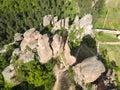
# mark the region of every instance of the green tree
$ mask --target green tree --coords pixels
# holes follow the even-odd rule
[[[25,64],[21,64],[18,70],[17,71],[17,79],[20,81],[25,81],[29,83],[30,84],[32,84],[36,86],[36,87],[40,86],[44,85],[42,86],[50,85],[48,86],[53,85],[54,77],[53,70],[52,72],[53,66],[54,65],[50,62],[44,65],[42,65],[38,62],[36,61],[32,61],[30,62]]]

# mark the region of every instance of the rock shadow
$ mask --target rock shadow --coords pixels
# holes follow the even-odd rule
[[[72,54],[76,57],[76,64],[82,62],[82,60],[84,60],[86,58],[91,57],[97,55],[97,50],[96,43],[95,39],[90,36],[91,35],[86,35],[86,37],[85,35],[80,43],[80,47],[79,45],[78,47],[73,49],[74,54],[73,52]]]

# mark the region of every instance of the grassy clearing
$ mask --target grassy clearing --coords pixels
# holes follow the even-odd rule
[[[120,66],[120,59],[119,61],[120,57],[120,45],[101,45],[100,48],[101,55],[103,51],[107,49],[107,51],[108,57],[110,61],[115,61],[116,64],[119,68]],[[120,71],[115,72],[119,75],[117,76],[120,76]],[[119,79],[120,82],[120,77],[118,77]]]
[[[120,12],[120,0],[115,0],[117,1],[111,0],[109,1],[110,2],[106,4],[103,9],[102,13],[100,17],[97,21],[94,26],[96,28],[102,28],[111,29],[120,30],[120,16],[119,18]]]
[[[116,35],[106,33],[100,32],[99,33],[97,32],[95,33],[96,41],[107,42],[119,42],[120,40],[117,39]]]

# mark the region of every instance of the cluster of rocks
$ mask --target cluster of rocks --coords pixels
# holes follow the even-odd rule
[[[103,64],[100,60],[98,60],[97,56],[92,56],[94,57],[90,57],[86,59],[85,59],[80,63],[78,63],[75,67],[74,65],[73,69],[75,73],[75,79],[76,83],[79,83],[77,84],[82,85],[82,83],[87,83],[94,82],[104,71],[105,73],[105,68]]]
[[[53,35],[53,40],[50,44],[49,40],[49,36],[48,38],[47,34],[41,35],[43,34],[41,34],[33,28],[27,31],[22,35],[17,33],[18,37],[16,37],[16,33],[14,37],[15,37],[15,41],[17,41],[22,40],[20,44],[20,48],[17,48],[13,51],[12,56],[17,56],[18,58],[17,62],[18,61],[23,61],[23,63],[26,63],[32,61],[30,60],[34,60],[34,57],[35,53],[33,52],[37,52],[37,55],[38,53],[40,63],[44,64],[46,63],[53,58],[56,58],[60,56],[64,58],[66,60],[61,59],[61,62],[65,63],[66,67],[68,64],[68,66],[74,64],[76,61],[75,57],[71,56],[70,51],[70,49],[66,40],[64,43],[63,37],[58,35],[58,34]],[[16,85],[16,83],[13,77],[15,77],[15,68],[13,64],[12,65],[13,60],[11,58],[11,64],[4,69],[2,73],[4,78],[6,78],[4,79],[11,83],[15,83]],[[60,54],[63,53],[62,55]],[[8,76],[9,74],[9,78]]]
[[[87,90],[86,86],[85,85],[86,83],[90,83],[96,81],[102,74],[103,73],[105,72],[105,68],[103,64],[100,60],[99,61],[97,56],[93,56],[85,59],[80,63],[79,63],[72,67],[72,68],[74,75],[75,76],[71,76],[72,77],[74,77],[74,79],[76,83],[76,84],[80,85],[83,89],[83,90]],[[74,86],[73,85],[74,82],[71,81],[70,77],[70,73],[69,75],[66,71],[67,71],[67,68],[59,67],[56,65],[55,64],[54,71],[56,77],[56,81],[55,84],[53,88],[53,90],[59,90],[57,89],[62,90],[63,90],[62,88],[65,86],[61,87],[59,87],[63,84],[60,84],[65,82],[68,89],[64,89],[65,90],[76,90]],[[64,77],[64,81],[67,77],[67,80],[66,81],[62,82],[63,81],[63,77]],[[64,75],[68,74],[67,76]]]
[[[68,70],[69,66],[71,66],[76,63],[76,58],[69,53],[71,52],[68,43],[68,39],[64,40],[66,39],[64,37],[57,34],[54,34],[52,37],[52,41],[49,40],[51,40],[49,36],[46,34],[41,34],[34,28],[27,30],[24,34],[16,33],[14,37],[14,43],[19,41],[20,43],[20,48],[17,48],[13,51],[12,56],[18,56],[17,61],[23,61],[23,63],[27,63],[33,60],[36,52],[38,55],[39,61],[41,64],[45,64],[46,63],[53,58],[55,59],[58,58],[60,62],[60,67],[54,70],[56,78],[55,86],[54,86],[54,90],[58,90],[55,87],[58,87],[56,83],[61,82],[61,79],[59,78],[65,78],[64,75],[67,75],[67,80],[68,78],[68,74],[64,73]],[[101,61],[98,60],[96,55],[95,57],[90,57],[77,64],[72,67],[74,75],[75,82],[81,86],[82,86],[82,83],[89,83],[94,81],[99,78],[102,73],[105,72],[105,68]],[[61,27],[63,27],[68,30],[69,34],[70,33],[68,29],[73,29],[75,25],[76,30],[78,30],[82,28],[84,29],[83,36],[86,35],[94,35],[92,29],[92,16],[89,14],[80,19],[77,15],[76,17],[73,24],[70,26],[69,25],[69,18],[58,20],[58,18],[57,16],[53,18],[51,15],[48,15],[43,18],[43,26],[48,26],[46,25],[52,24],[53,26],[53,30],[61,29]],[[7,82],[15,84],[15,85],[21,83],[16,81],[15,76],[16,74],[15,69],[19,68],[19,66],[15,67],[15,66],[13,63],[14,60],[11,59],[11,64],[4,69],[2,73],[4,78]],[[70,80],[68,83],[68,85],[72,85]],[[68,88],[72,88],[74,87],[70,87]],[[70,89],[68,90],[72,90],[74,89]]]
[[[66,29],[70,28],[69,27],[69,17],[68,17],[64,19],[58,20],[58,16],[52,17],[52,15],[47,15],[43,17],[43,25],[44,27],[50,24],[52,24],[53,28],[53,30],[57,30],[62,28],[63,27]]]
[[[82,28],[84,29],[84,31],[82,37],[89,34],[90,35],[93,37],[94,37],[94,34],[92,28],[93,27],[92,22],[92,15],[90,14],[88,14],[86,15],[80,19],[79,20],[79,16],[76,16],[72,25],[69,25],[69,17],[68,17],[64,19],[58,20],[58,16],[54,17],[50,16],[52,15],[47,15],[43,17],[43,26],[46,26],[50,24],[53,26],[52,30],[57,30],[62,28],[63,27],[69,31],[73,30],[74,29],[78,30]],[[68,30],[69,29],[71,30]]]

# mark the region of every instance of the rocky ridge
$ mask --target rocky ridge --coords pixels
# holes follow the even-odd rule
[[[76,63],[76,57],[72,56],[70,52],[72,52],[71,51],[68,44],[68,37],[67,39],[63,39],[66,38],[61,36],[57,34],[52,35],[52,40],[53,40],[50,44],[50,37],[46,34],[41,34],[34,28],[32,28],[28,30],[23,34],[17,33],[14,37],[14,43],[16,42],[20,42],[20,48],[16,48],[13,52],[12,55],[14,56],[15,54],[18,58],[17,62],[18,61],[23,61],[23,63],[25,63],[29,62],[34,59],[35,52],[37,52],[39,58],[39,62],[42,64],[44,64],[46,63],[53,58],[55,58],[53,59],[60,58],[58,59],[61,63],[60,67],[58,67],[57,71],[62,71],[63,72],[55,73],[56,77],[56,80],[55,85],[57,85],[56,83],[60,82],[61,80],[61,79],[59,81],[58,77],[59,76],[59,78],[62,78],[64,74],[63,73],[69,69],[69,67]],[[102,62],[97,59],[97,56],[93,56],[95,57],[91,57],[84,60],[80,63],[77,64],[73,67],[71,68],[73,69],[75,82],[82,86],[82,83],[88,83],[93,82],[99,78],[104,71],[105,73],[105,68]],[[53,18],[51,15],[48,15],[43,18],[43,26],[48,26],[46,25],[52,24],[53,26],[52,31],[60,29],[63,27],[66,29],[67,29],[68,34],[70,33],[74,26],[76,30],[83,28],[84,30],[82,34],[81,33],[81,38],[84,36],[89,34],[90,35],[94,38],[94,34],[92,30],[92,16],[89,14],[80,19],[77,15],[76,17],[73,24],[70,26],[69,25],[69,18],[67,17],[66,19],[58,20],[58,18],[57,16]],[[2,73],[4,78],[7,82],[12,83],[16,85],[20,83],[20,82],[15,81],[15,76],[16,74],[15,69],[19,68],[19,65],[18,67],[14,67],[13,62],[13,60],[11,60],[11,64],[4,69]],[[1,54],[5,49],[4,47],[4,49],[0,51]],[[53,89],[56,90],[56,89],[57,88]],[[56,86],[53,87],[58,87]],[[88,74],[89,72],[89,76]],[[59,73],[60,75],[58,75]],[[92,79],[91,77],[92,75]]]

